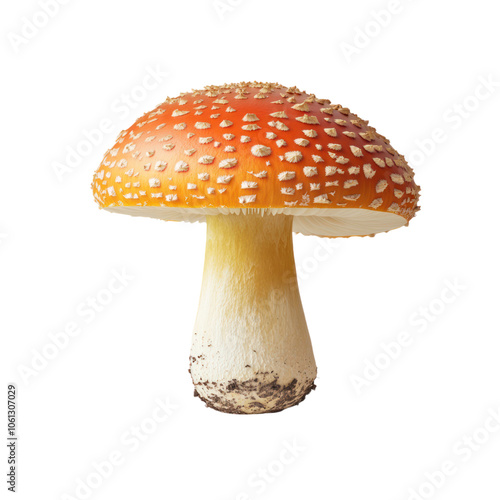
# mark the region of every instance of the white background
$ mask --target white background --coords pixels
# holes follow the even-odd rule
[[[470,2],[392,0],[344,2],[319,1],[223,0],[218,11],[211,0],[68,1],[47,19],[36,0],[3,2],[0,25],[2,34],[0,243],[2,400],[6,401],[7,381],[18,384],[18,498],[33,500],[84,498],[83,482],[91,481],[87,498],[163,498],[217,500],[326,498],[331,499],[498,499],[500,495],[500,421],[500,391],[498,308],[498,218],[500,86],[498,8],[488,0]],[[316,237],[294,236],[303,302],[319,369],[317,388],[301,405],[277,414],[254,416],[227,415],[208,409],[194,397],[188,370],[188,357],[203,268],[205,227],[115,215],[98,210],[90,191],[91,176],[118,132],[168,97],[204,85],[247,80],[278,81],[345,105],[377,127],[408,160],[422,189],[421,210],[408,227],[372,238],[335,239],[325,251]],[[113,272],[132,276],[123,289],[91,317],[88,298],[104,296]],[[54,354],[52,338],[70,323],[76,323],[80,333]],[[106,478],[98,477],[93,464],[108,461],[110,455],[123,457]],[[156,423],[158,397],[177,407],[164,422]],[[60,166],[67,163],[68,147],[86,152],[61,175]],[[139,446],[130,437],[135,425],[148,430]],[[2,445],[2,478],[6,469],[6,448]],[[393,344],[400,337],[408,339],[404,348]],[[106,133],[95,132],[105,118]],[[392,346],[392,360],[381,345]],[[95,144],[84,144],[89,132]],[[144,78],[153,71],[158,80]]]

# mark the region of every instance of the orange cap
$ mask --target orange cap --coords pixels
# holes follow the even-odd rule
[[[100,207],[110,211],[169,220],[200,221],[207,215],[222,213],[281,213],[295,215],[294,231],[322,236],[346,236],[371,234],[403,226],[416,214],[419,189],[414,181],[413,172],[403,157],[394,150],[387,139],[348,109],[298,90],[271,83],[244,82],[219,86],[211,86],[168,99],[151,112],[147,113],[119,135],[116,144],[106,154],[93,179],[94,196]]]

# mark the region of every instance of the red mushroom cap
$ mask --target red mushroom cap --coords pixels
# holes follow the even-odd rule
[[[200,221],[208,214],[229,213],[282,213],[295,215],[294,231],[322,236],[344,236],[374,234],[404,225],[416,214],[419,189],[414,181],[413,171],[402,156],[393,149],[387,139],[348,109],[298,90],[271,83],[244,82],[219,86],[211,86],[168,99],[120,134],[115,145],[106,154],[93,179],[94,196],[100,207],[110,211],[173,220]]]

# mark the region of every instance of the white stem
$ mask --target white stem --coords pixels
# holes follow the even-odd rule
[[[205,262],[200,302],[193,335],[190,370],[197,395],[212,408],[229,413],[262,413],[279,411],[299,403],[314,387],[316,367],[310,339],[299,294],[293,253],[292,230],[293,217],[285,215],[207,215],[207,236]]]

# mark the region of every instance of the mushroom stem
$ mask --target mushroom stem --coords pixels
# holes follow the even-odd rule
[[[298,288],[293,252],[292,229],[293,217],[284,215],[245,215],[207,216],[207,236],[205,262],[200,300],[193,336],[190,369],[196,394],[211,408],[228,413],[259,413],[276,412],[297,404],[315,387],[316,366]]]

